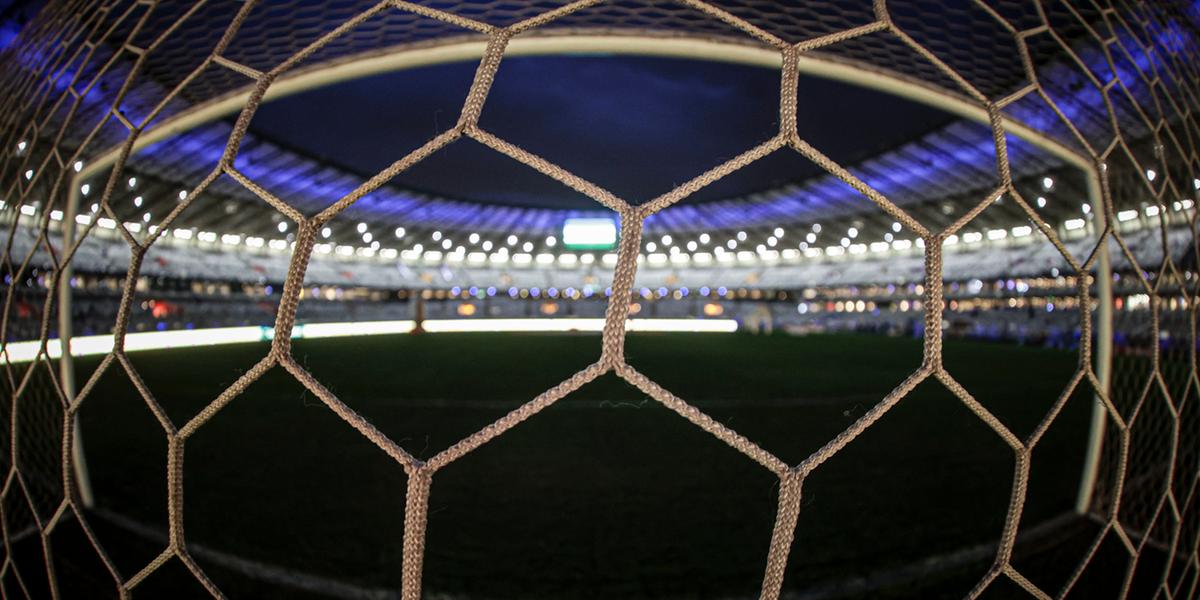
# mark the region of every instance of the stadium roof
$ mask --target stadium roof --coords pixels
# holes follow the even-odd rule
[[[505,58],[481,123],[635,202],[670,188],[771,135],[777,77],[771,69],[665,58],[573,56]],[[249,178],[308,213],[328,205],[388,163],[450,124],[474,67],[468,63],[452,63],[346,82],[263,105],[235,163]],[[807,77],[800,92],[801,135],[925,223],[945,223],[993,189],[998,178],[990,128],[891,96]],[[1047,29],[1028,37],[1029,59],[1047,95],[1030,94],[1004,108],[1006,116],[1050,134],[1066,147],[1104,149],[1114,141],[1110,112],[1142,141],[1127,140],[1131,157],[1166,172],[1139,107],[1165,101],[1175,83],[1138,77],[1171,57],[1147,52],[1143,40],[1099,17],[1047,6]],[[438,229],[544,235],[558,230],[564,216],[603,209],[514,162],[462,140],[358,202],[345,217],[414,231]],[[785,149],[647,220],[648,232],[695,232],[847,220],[864,230],[890,231],[891,221],[856,191]],[[901,27],[995,101],[1030,83],[1013,58],[1019,51],[1005,25],[1035,32],[1042,18],[1032,9],[1002,3],[995,18],[970,15],[972,47],[948,42],[940,26],[979,8],[966,2],[927,13],[892,9]],[[182,29],[145,57],[144,71],[118,101],[126,121],[140,125],[172,88],[198,68],[241,2],[219,1],[194,14],[175,14],[168,3],[153,11],[135,37],[143,46],[180,21]],[[170,211],[180,189],[190,188],[215,166],[233,125],[227,117],[146,147],[129,161],[126,174],[140,183],[113,195],[113,209],[133,220]],[[252,11],[223,56],[251,69],[267,69],[369,6],[357,1],[326,3],[277,0]],[[581,31],[670,37],[682,29],[733,44],[758,44],[740,32],[677,3],[614,2],[584,10],[533,32],[538,37]],[[389,9],[299,64],[300,69],[459,39],[478,40],[482,36],[407,12]],[[83,97],[79,119],[104,122],[94,140],[69,140],[96,150],[117,146],[128,136],[127,127],[103,113],[116,100],[137,53],[126,48],[104,47],[80,70],[68,63],[55,81]],[[869,3],[780,3],[746,0],[721,3],[726,9],[792,42],[871,21]],[[870,35],[821,48],[814,56],[946,91],[957,86],[931,63],[891,36]],[[1059,159],[1010,134],[1007,141],[1015,180],[1029,199],[1037,196],[1047,175],[1056,182],[1046,210],[1052,222],[1078,215],[1086,199],[1082,178]],[[226,229],[252,235],[272,234],[279,216],[238,183],[224,177],[185,213],[178,225]],[[232,70],[208,64],[165,107],[151,127],[200,103],[248,88],[251,80]],[[431,2],[440,8],[500,26],[551,8],[556,2],[483,2]],[[983,225],[1007,226],[1026,219],[1010,202],[980,216]],[[1163,23],[1157,30],[1180,52],[1195,52],[1195,41],[1176,23]],[[273,35],[272,27],[286,12],[290,36]],[[33,69],[51,57],[32,54],[21,57]],[[1096,87],[1114,82],[1111,105]],[[1081,127],[1077,132],[1062,125],[1057,110]],[[306,14],[299,30],[293,12]],[[109,58],[114,66],[96,75]]]

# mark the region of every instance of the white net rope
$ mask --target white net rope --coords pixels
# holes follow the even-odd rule
[[[156,227],[139,232],[117,226],[132,254],[115,329],[115,349],[77,392],[65,385],[46,351],[58,318],[54,293],[32,308],[9,286],[0,331],[1,339],[42,339],[42,355],[30,364],[5,360],[4,542],[6,550],[0,578],[31,596],[29,567],[14,560],[9,542],[19,536],[38,536],[51,595],[58,595],[51,533],[67,519],[77,519],[123,597],[171,560],[178,560],[215,597],[223,594],[189,552],[184,529],[186,448],[191,437],[268,370],[284,370],[403,469],[408,478],[403,547],[403,598],[420,598],[429,495],[438,472],[604,374],[614,374],[779,477],[778,507],[761,585],[762,598],[779,598],[807,477],[873,425],[925,380],[938,381],[1010,448],[1015,462],[1007,514],[992,566],[967,595],[976,598],[1006,579],[1036,598],[1065,597],[1103,544],[1115,540],[1132,559],[1120,593],[1128,593],[1137,559],[1150,548],[1168,553],[1157,589],[1166,598],[1194,597],[1200,570],[1198,559],[1195,316],[1196,285],[1165,249],[1167,227],[1194,213],[1168,210],[1172,204],[1191,200],[1200,169],[1195,26],[1181,7],[1138,4],[964,2],[939,23],[922,21],[919,5],[888,2],[602,2],[448,2],[429,5],[392,0],[371,5],[357,2],[138,2],[66,0],[51,4],[4,57],[0,183],[9,206],[36,208],[40,223],[31,251],[12,252],[18,220],[12,221],[2,265],[11,282],[27,278],[35,251],[50,256],[49,289],[58,287],[80,243],[97,224],[93,219],[68,246],[52,227],[52,212],[68,210],[78,161],[116,147],[115,159],[96,198],[102,212],[120,225],[110,201],[140,136],[177,114],[239,90],[249,91],[220,161]],[[313,247],[323,226],[397,175],[462,137],[472,139],[594,200],[620,217],[619,254],[597,362],[425,461],[415,457],[331,392],[293,356],[290,336]],[[795,151],[856,190],[924,243],[924,351],[921,366],[838,435],[798,464],[789,464],[640,373],[623,355],[626,321],[645,221],[723,177],[779,150]],[[717,39],[778,52],[780,67],[779,133],[649,202],[635,204],[480,127],[479,118],[509,42],[523,37],[587,34]],[[1034,433],[1019,438],[961,385],[942,363],[943,244],[1001,198],[1011,199],[1072,267],[1081,306],[1091,306],[1098,293],[1092,275],[1104,250],[1127,259],[1151,306],[1140,353],[1115,370],[1111,395],[1094,366],[1093,311],[1080,310],[1079,369]],[[294,224],[297,234],[269,353],[183,426],[172,422],[125,353],[124,343],[140,270],[149,250],[176,219],[219,177],[232,178]],[[317,213],[303,213],[238,171],[234,160],[256,110],[274,84],[294,73],[339,61],[466,39],[487,44],[455,124]],[[814,147],[797,132],[797,85],[800,59],[811,56],[916,83],[981,110],[993,129],[996,184],[948,227],[932,228]],[[91,528],[77,488],[72,451],[78,413],[98,378],[112,369],[125,372],[160,423],[167,446],[169,540],[162,553],[135,573],[119,572]],[[1080,389],[1094,393],[1103,407],[1104,452],[1092,504],[1101,530],[1062,589],[1042,590],[1014,567],[1013,553],[1025,503],[1033,452],[1070,396]],[[1156,205],[1161,251],[1148,262],[1132,253],[1119,231],[1107,225],[1089,255],[1075,256],[1014,184],[1006,141],[1016,108],[1034,104],[1051,118],[1024,125],[1084,156],[1097,177],[1102,221],[1111,225],[1122,210]],[[1060,98],[1091,93],[1101,100],[1086,110],[1064,110]],[[37,312],[40,330],[16,333],[18,309]],[[1074,76],[1048,79],[1042,69],[1048,54]],[[1165,330],[1188,343],[1165,356],[1158,342]]]

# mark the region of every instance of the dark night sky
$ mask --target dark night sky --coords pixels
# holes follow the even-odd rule
[[[770,137],[777,127],[779,73],[770,69],[683,59],[590,56],[506,58],[486,104],[481,123],[485,129],[559,164],[635,203],[647,200]],[[397,72],[335,85],[264,104],[252,122],[252,132],[368,177],[454,123],[475,69],[474,63],[458,63]],[[915,138],[952,120],[946,113],[888,95],[819,78],[804,77],[799,84],[799,128],[802,136],[834,159],[848,166]],[[595,206],[559,184],[472,141],[462,139],[394,180],[395,185],[451,198],[524,206],[587,207]],[[790,151],[777,153],[699,193],[692,201],[721,199],[769,189],[819,175],[819,169]]]

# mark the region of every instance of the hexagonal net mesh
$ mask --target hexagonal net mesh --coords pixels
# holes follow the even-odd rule
[[[7,283],[40,277],[51,291],[66,284],[73,255],[102,219],[74,221],[79,160],[108,155],[105,183],[93,198],[132,251],[111,351],[91,380],[77,387],[53,360],[60,296],[22,298],[17,285],[7,286],[0,337],[5,343],[4,395],[4,558],[0,578],[31,595],[9,543],[31,535],[41,540],[51,594],[58,594],[50,533],[68,519],[77,519],[123,597],[170,560],[179,560],[214,597],[222,593],[192,557],[183,531],[185,451],[189,438],[269,370],[284,370],[408,474],[403,547],[403,598],[420,598],[429,493],[439,471],[602,375],[612,373],[779,477],[778,508],[762,577],[761,597],[779,598],[807,477],[872,426],[926,379],[941,384],[1011,449],[1015,462],[1008,510],[992,566],[967,595],[976,598],[1006,580],[1035,597],[1065,596],[1103,545],[1115,541],[1132,559],[1119,593],[1127,594],[1138,557],[1151,550],[1167,553],[1157,590],[1163,598],[1195,597],[1200,568],[1196,493],[1198,470],[1195,314],[1196,278],[1168,246],[1167,227],[1195,229],[1194,189],[1200,186],[1197,35],[1194,7],[1152,3],[964,1],[929,12],[922,2],[619,1],[539,2],[381,2],[61,0],[50,4],[4,55],[0,185],[9,216],[3,267]],[[657,384],[626,362],[623,348],[629,303],[609,302],[598,361],[427,460],[417,459],[340,399],[293,357],[290,337],[310,256],[321,227],[400,173],[460,138],[469,138],[595,200],[620,218],[619,256],[611,281],[613,299],[630,297],[645,220],[774,151],[791,149],[843,181],[924,242],[924,360],[918,369],[838,435],[798,464],[790,464]],[[616,36],[713,41],[774,52],[781,72],[778,134],[647,203],[635,204],[478,126],[496,72],[514,39]],[[130,308],[145,255],[186,207],[218,177],[228,175],[299,228],[268,355],[181,427],[174,425],[124,352]],[[272,86],[294,75],[390,53],[464,42],[480,43],[482,57],[456,123],[315,214],[303,213],[238,171],[234,163],[250,120]],[[942,365],[943,245],[1000,198],[1011,199],[1073,268],[1080,304],[1102,309],[1081,311],[1078,373],[1029,437],[1015,435]],[[796,130],[796,89],[801,61],[811,58],[924,89],[986,122],[993,132],[996,186],[947,227],[933,228],[811,145]],[[73,454],[77,415],[98,376],[109,370],[125,371],[162,426],[167,446],[169,537],[163,552],[135,573],[119,572],[89,526]],[[1086,507],[1100,524],[1098,535],[1061,590],[1041,589],[1014,566],[1013,551],[1027,495],[1033,451],[1070,396],[1081,390],[1097,397],[1098,471]],[[129,157],[146,133],[209,102],[231,97],[245,98],[221,160],[170,214],[144,230],[125,227],[110,203]],[[1084,256],[1073,255],[1014,184],[1007,143],[1016,126],[1071,154],[1095,182],[1099,240]],[[1118,314],[1138,331],[1114,360],[1101,351],[1109,257],[1124,275],[1117,281],[1141,296],[1150,310]],[[1115,223],[1130,209],[1150,216],[1149,241],[1133,248]],[[13,339],[40,339],[41,351],[33,362],[12,361],[6,348]],[[13,242],[19,229],[29,229],[37,241],[20,253]]]

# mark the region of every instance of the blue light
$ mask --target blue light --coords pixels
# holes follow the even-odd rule
[[[508,295],[512,298],[516,298],[519,294],[519,292],[518,288],[514,287],[510,287],[508,291]]]
[[[540,296],[540,292],[539,288],[535,287],[531,287],[533,288],[530,288],[529,292],[532,297],[536,298]]]
[[[452,296],[456,296],[460,295],[461,291],[461,287],[455,286],[451,288],[450,293]]]
[[[492,286],[489,286],[486,290],[486,295],[489,297],[495,296],[495,295],[497,291],[496,287]]]
[[[708,286],[702,286],[699,290],[699,294],[702,296],[708,296],[711,290]]]
[[[687,287],[680,287],[679,291],[682,297],[687,297],[689,293],[689,291]]]
[[[471,296],[476,296],[478,293],[478,287],[474,286],[471,286],[468,290],[468,294]]]
[[[727,288],[723,286],[717,288],[717,294],[720,296],[725,296],[727,293]]]
[[[908,198],[932,192],[933,182],[955,190],[972,185],[981,166],[994,164],[995,144],[986,126],[959,120],[901,148],[865,161],[855,169],[857,175],[887,197]],[[647,229],[682,230],[723,229],[789,221],[863,203],[863,196],[832,176],[822,176],[752,201],[742,198],[693,205],[679,204],[646,218]],[[521,233],[570,217],[612,217],[604,211],[574,211],[547,209],[517,209],[523,213],[515,220],[512,206],[485,206],[446,199],[428,199],[404,190],[385,186],[358,200],[355,209],[380,216],[402,214],[416,226],[464,229],[494,229],[498,223],[517,223]],[[1186,24],[1170,19],[1145,24],[1154,41],[1155,51],[1144,51],[1144,44],[1123,28],[1115,32],[1115,65],[1111,66],[1103,51],[1084,47],[1072,49],[1089,71],[1122,81],[1118,96],[1128,95],[1141,106],[1155,106],[1157,94],[1141,75],[1155,72],[1167,57],[1163,50],[1194,54],[1197,43]],[[330,168],[319,168],[312,160],[279,161],[280,149],[249,134],[235,162],[241,172],[278,196],[297,199],[297,205],[305,209],[325,206],[330,198],[344,197],[360,183],[357,178]],[[1052,97],[1059,110],[1088,137],[1109,125],[1104,100],[1077,65],[1057,58],[1040,67],[1040,79],[1054,83]],[[148,171],[166,172],[184,156],[193,164],[218,164],[233,127],[223,120],[147,146],[134,157]],[[1041,131],[1072,139],[1059,115],[1035,93],[1007,107],[1005,116]],[[1009,135],[1010,162],[1015,165],[1057,162],[1029,143]],[[110,105],[100,91],[106,82],[110,89],[119,89],[120,69],[83,97],[82,101],[94,107]],[[53,81],[63,90],[77,73],[68,68]],[[125,115],[138,123],[143,115],[127,113],[150,108],[124,105]],[[1185,10],[1192,15],[1200,13],[1200,6],[1194,2]],[[1159,84],[1170,93],[1176,84]],[[1078,88],[1078,93],[1063,92]]]

